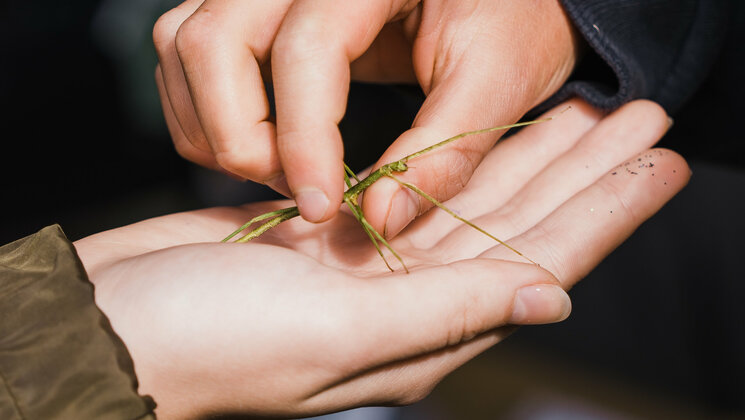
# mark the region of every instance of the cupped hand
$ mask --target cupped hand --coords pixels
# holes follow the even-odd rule
[[[541,264],[534,265],[435,208],[415,221],[391,242],[410,267],[411,274],[389,272],[354,219],[344,212],[320,226],[294,218],[246,245],[215,243],[248,218],[292,203],[286,201],[254,204],[238,208],[216,208],[161,217],[88,237],[74,244],[96,289],[96,300],[132,354],[142,393],[150,393],[159,405],[159,417],[170,418],[210,413],[244,413],[260,415],[302,416],[373,404],[403,404],[419,400],[448,373],[504,338],[515,325],[561,321],[571,307],[562,289],[569,289],[686,184],[690,172],[681,156],[663,149],[649,149],[665,132],[668,124],[664,110],[647,101],[634,102],[605,117],[576,100],[572,111],[547,124],[530,127],[507,139],[490,152],[462,193],[445,204]]]
[[[577,39],[558,1],[396,0],[372,1],[287,0],[275,1],[215,0],[188,0],[155,23],[154,38],[160,64],[156,74],[166,119],[178,151],[189,160],[269,185],[295,198],[304,219],[316,222],[328,220],[338,211],[343,191],[343,146],[337,126],[344,115],[350,79],[378,82],[418,82],[428,96],[410,130],[402,134],[381,157],[377,165],[388,163],[460,132],[511,123],[556,91],[572,72],[577,56]],[[501,132],[466,139],[434,156],[422,160],[403,177],[425,189],[442,201],[454,196],[468,181],[479,162],[497,140]],[[363,206],[373,227],[391,237],[432,205],[385,179],[369,190]],[[276,109],[276,126],[262,80],[273,80]]]

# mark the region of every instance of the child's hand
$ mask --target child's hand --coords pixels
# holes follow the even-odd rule
[[[187,159],[269,185],[294,196],[304,219],[317,222],[330,219],[338,210],[343,191],[343,148],[337,125],[344,115],[349,83],[351,78],[379,82],[418,82],[428,96],[411,130],[404,133],[379,160],[381,165],[460,132],[511,123],[557,90],[573,70],[577,53],[575,36],[557,1],[521,1],[431,0],[334,1],[326,0],[268,1],[228,0],[188,0],[162,17],[155,26],[154,37],[160,61],[157,77],[166,118],[178,151]],[[422,160],[402,177],[443,201],[460,191],[500,134],[469,138]],[[380,182],[367,192],[364,208],[370,222],[378,230],[392,236],[431,206],[391,182]],[[276,125],[271,118],[263,80],[272,77],[277,108]]]

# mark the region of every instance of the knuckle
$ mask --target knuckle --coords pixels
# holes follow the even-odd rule
[[[464,284],[464,298],[456,300],[459,302],[453,312],[454,316],[452,317],[446,340],[446,346],[452,346],[460,344],[473,338],[478,334],[483,320],[476,316],[479,308],[483,307],[481,300],[481,295],[475,287],[470,287]]]
[[[525,203],[526,199],[522,197],[517,198],[509,201],[500,207],[494,214],[498,216],[500,221],[506,222],[509,228],[509,232],[525,232],[531,227],[531,221],[528,217],[528,213],[523,210],[527,204]]]
[[[628,200],[628,198],[621,186],[609,181],[607,177],[597,184],[599,189],[602,191],[605,196],[609,198],[608,202],[613,203],[615,207],[619,208],[618,215],[625,223],[627,221],[634,222],[643,220],[643,216],[637,215],[633,205]]]
[[[229,171],[234,172],[240,171],[239,172],[243,173],[248,166],[245,158],[239,157],[233,152],[226,151],[224,152],[219,152],[215,154],[215,158],[218,164],[223,168]]]
[[[563,284],[570,279],[570,273],[572,273],[572,267],[576,267],[579,262],[576,258],[567,258],[561,250],[563,248],[561,236],[553,229],[549,228],[542,224],[537,224],[529,233],[527,239],[532,243],[536,245],[540,250],[539,254],[543,256],[545,263],[542,262],[542,266],[551,267],[550,272]]]
[[[238,153],[235,151],[221,151],[214,154],[215,160],[219,166],[228,171],[246,177],[246,178],[260,182],[268,175],[264,173],[265,164],[261,161],[258,153]]]
[[[172,9],[159,17],[153,27],[153,32],[152,34],[154,45],[157,51],[163,51],[168,45],[174,41],[178,29],[182,22],[181,16],[177,9]]]
[[[197,12],[184,21],[179,27],[175,34],[175,40],[176,50],[180,58],[184,59],[189,57],[193,54],[200,54],[205,51],[212,51],[211,47],[218,41],[217,39],[222,30],[222,26],[218,20],[211,14],[207,12]]]
[[[303,19],[302,22],[291,30],[286,32],[280,31],[272,48],[272,60],[276,59],[287,62],[301,61],[318,55],[324,51],[327,51],[334,46],[337,40],[328,36],[326,26],[313,19]]]
[[[225,169],[257,182],[262,182],[275,175],[281,170],[274,133],[274,126],[270,123],[261,122],[247,131],[217,133],[207,139],[217,164]],[[251,141],[245,141],[247,137]]]
[[[173,141],[174,148],[177,154],[186,160],[206,167],[215,168],[214,159],[210,151],[201,150],[195,147],[183,134],[175,132],[169,127]]]
[[[192,145],[198,149],[203,150],[209,150],[209,144],[207,140],[205,135],[202,130],[198,125],[197,127],[191,127],[187,130],[184,130],[184,134]]]

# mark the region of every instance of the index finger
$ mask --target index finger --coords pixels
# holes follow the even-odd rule
[[[292,5],[277,35],[272,51],[272,71],[276,101],[278,150],[281,163],[302,216],[309,221],[318,222],[327,220],[335,214],[342,200],[343,188],[343,146],[337,126],[344,114],[350,79],[349,63],[360,56],[372,43],[386,22],[394,17],[409,2],[402,0],[340,2],[328,0],[299,0]]]

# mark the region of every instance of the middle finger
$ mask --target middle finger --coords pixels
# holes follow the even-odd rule
[[[175,42],[179,57],[199,121],[217,161],[223,168],[240,176],[263,183],[279,175],[281,169],[277,152],[275,124],[270,121],[270,109],[259,65],[268,60],[271,45],[287,10],[292,2],[288,0],[267,2],[258,0],[206,0],[179,28]]]

